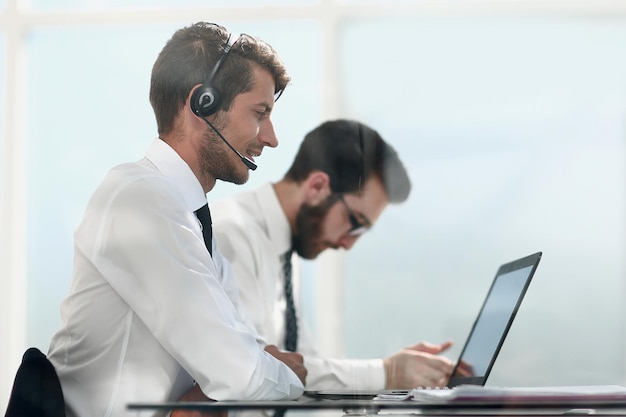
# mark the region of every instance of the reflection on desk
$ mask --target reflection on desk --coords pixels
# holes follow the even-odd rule
[[[128,405],[129,410],[144,411],[149,410],[170,411],[176,409],[199,410],[207,412],[229,410],[292,410],[296,411],[315,410],[340,410],[346,416],[361,416],[392,413],[396,415],[434,415],[438,416],[451,415],[457,416],[470,415],[505,416],[529,414],[534,416],[575,415],[587,414],[602,415],[626,415],[626,388],[618,386],[554,387],[514,388],[465,387],[450,389],[450,394],[433,396],[429,398],[424,397],[419,400],[381,397],[370,400],[356,399],[342,399],[334,400],[303,397],[294,401],[233,401],[199,402],[137,403]]]
[[[573,399],[602,400],[610,399],[615,400],[626,399],[626,388],[618,385],[567,386],[519,387],[495,387],[472,385],[462,385],[449,389],[413,389],[400,394],[380,394],[374,398],[378,400],[409,401],[429,402],[434,401],[469,401],[474,400],[478,401],[504,399],[519,401],[523,399],[530,401],[549,398],[556,401],[566,402]]]

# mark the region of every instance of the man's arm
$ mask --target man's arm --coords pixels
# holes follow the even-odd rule
[[[111,196],[110,204],[115,206],[101,223],[98,231],[105,239],[94,239],[91,247],[84,248],[85,252],[96,251],[102,255],[95,259],[115,259],[116,263],[105,262],[96,265],[119,295],[123,298],[163,347],[198,383],[204,392],[217,399],[260,399],[269,400],[299,397],[303,389],[301,382],[289,368],[262,350],[253,334],[243,323],[222,285],[204,244],[197,220],[181,202],[178,192],[163,185],[162,180],[145,178],[138,184],[130,184]]]
[[[422,342],[415,345],[403,349],[397,353],[384,359],[386,379],[385,389],[411,389],[419,387],[440,387],[445,386],[451,374],[455,364],[447,358],[437,355],[447,349],[452,345],[451,341],[436,345],[425,342]]]
[[[301,381],[303,385],[306,385],[306,377],[308,372],[304,365],[303,360],[303,356],[299,353],[295,352],[291,352],[281,351],[274,345],[269,345],[265,347],[265,351],[269,353],[276,358],[287,365],[298,377]]]
[[[307,390],[351,389],[356,390],[403,389],[410,389],[422,386],[444,386],[453,368],[453,363],[448,359],[437,355],[442,352],[450,346],[449,342],[438,345],[429,344],[424,342],[404,349],[384,359],[353,359],[321,357],[316,355],[304,354],[304,363],[308,370],[307,383]]]
[[[170,413],[170,417],[228,417],[228,410],[210,412],[197,410],[177,409]],[[201,402],[214,401],[206,396],[198,385],[196,383],[191,389],[178,399],[179,402]]]
[[[303,384],[305,384],[307,371],[303,364],[303,360],[302,355],[292,352],[282,352],[275,346],[269,345],[264,350],[284,363],[296,374]],[[172,412],[170,417],[228,417],[228,411],[209,412],[196,410],[189,410],[179,409]],[[205,395],[196,383],[192,388],[177,400],[180,402],[214,401]]]

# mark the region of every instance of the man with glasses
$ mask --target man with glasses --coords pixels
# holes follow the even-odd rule
[[[438,344],[421,343],[404,349],[384,359],[358,360],[323,358],[318,355],[297,311],[299,280],[298,269],[291,266],[292,252],[305,259],[314,259],[326,249],[349,248],[374,224],[389,203],[401,203],[408,198],[411,186],[407,173],[396,152],[376,131],[362,123],[350,120],[336,120],[323,123],[306,135],[289,170],[281,180],[273,184],[267,183],[256,190],[218,201],[211,205],[217,244],[232,266],[242,302],[250,319],[267,342],[283,349],[302,353],[308,371],[306,385],[307,390],[332,389],[408,389],[420,386],[443,386],[454,366],[450,360],[438,355],[450,346],[449,342]]]

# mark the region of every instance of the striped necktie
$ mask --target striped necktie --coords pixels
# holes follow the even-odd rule
[[[284,256],[283,272],[284,278],[284,292],[286,303],[285,322],[286,326],[285,341],[285,350],[288,351],[295,352],[297,348],[298,331],[294,301],[293,297],[292,276],[292,266],[291,259],[293,250],[290,250],[282,256]],[[287,409],[275,410],[273,417],[284,417]]]
[[[297,351],[298,329],[293,295],[292,276],[292,266],[291,259],[293,250],[289,250],[284,256],[283,272],[284,276],[284,291],[286,303],[285,321],[286,325],[285,344],[285,350],[293,352]]]

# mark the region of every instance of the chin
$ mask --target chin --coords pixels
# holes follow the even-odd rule
[[[249,175],[245,175],[245,176],[237,178],[237,181],[234,181],[232,182],[238,185],[242,185],[245,184],[248,180],[249,179]]]
[[[230,175],[219,178],[223,181],[231,183],[238,185],[242,185],[246,183],[247,182],[249,178],[249,173],[247,169],[245,172],[231,172]]]
[[[317,258],[325,249],[326,248],[315,247],[317,248],[312,248],[305,253],[303,254],[298,254],[303,258],[309,260],[313,260]]]
[[[248,168],[246,166],[245,170],[239,177],[240,182],[237,182],[238,185],[244,184],[249,180],[250,176],[250,172]]]

